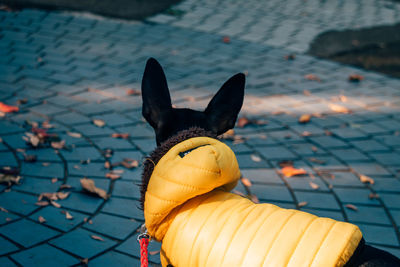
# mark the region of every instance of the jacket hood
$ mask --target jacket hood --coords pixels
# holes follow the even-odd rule
[[[169,221],[168,216],[172,210],[176,209],[188,200],[200,195],[207,193],[217,188],[227,191],[232,190],[236,185],[240,177],[240,170],[235,156],[232,150],[225,144],[213,138],[207,137],[193,137],[175,145],[156,163],[145,192],[144,207],[144,213],[146,226],[150,235],[157,240],[162,240],[168,227]]]

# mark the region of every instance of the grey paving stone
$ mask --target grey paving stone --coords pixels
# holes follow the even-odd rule
[[[285,147],[283,146],[268,146],[266,147],[260,147],[256,148],[258,152],[268,160],[289,160],[298,158],[298,156],[294,154]]]
[[[347,209],[347,208],[344,209],[346,214],[347,214],[349,221],[355,223],[371,223],[384,225],[391,226],[391,223],[383,207],[373,207],[357,206],[357,211]]]
[[[48,242],[57,247],[70,252],[83,258],[89,258],[95,256],[113,246],[116,242],[109,239],[105,237],[83,229],[77,229],[62,236],[52,240]],[[105,241],[94,240],[96,239],[91,238],[92,235],[96,235],[101,237]]]
[[[0,236],[0,245],[1,243],[0,250],[0,255],[2,255],[15,251],[19,250],[19,248],[11,242],[4,238]]]
[[[119,217],[100,213],[92,219],[93,223],[91,224],[85,224],[84,227],[88,229],[114,238],[121,239],[125,239],[130,233],[135,232],[140,225],[140,223],[132,220]]]
[[[332,136],[322,136],[320,137],[316,137],[310,138],[312,141],[316,143],[320,146],[326,148],[343,148],[348,147],[348,144]]]
[[[333,210],[338,210],[340,209],[338,204],[332,194],[315,192],[305,192],[297,191],[296,190],[295,195],[299,203],[304,201],[307,202],[307,208],[321,208]]]
[[[0,257],[0,265],[2,266],[9,267],[18,266],[8,258],[6,257]]]
[[[121,198],[111,197],[104,206],[102,210],[104,212],[131,218],[138,220],[143,220],[143,213],[139,208],[139,203],[137,200],[125,199]]]
[[[40,215],[46,220],[42,225],[47,225],[60,230],[61,231],[66,232],[77,226],[79,224],[83,223],[84,218],[88,217],[87,215],[74,211],[68,211],[73,218],[71,219],[66,219],[66,215],[64,213],[66,210],[62,208],[60,209],[52,206],[48,206],[39,210],[30,216],[31,220],[37,221]],[[64,201],[57,202],[62,205]]]
[[[366,242],[369,242],[373,244],[379,244],[383,245],[383,244],[395,246],[398,246],[399,244],[394,231],[393,228],[389,227],[382,226],[368,225],[359,223],[357,224],[360,228],[360,229],[363,233],[364,239],[365,237]]]
[[[251,189],[252,193],[256,195],[261,201],[275,201],[282,202],[280,201],[287,202],[292,202],[293,200],[287,188],[283,186],[275,185],[270,185],[256,184],[251,187]]]
[[[0,228],[0,233],[25,247],[29,247],[48,239],[49,239],[59,234],[59,232],[53,230],[47,227],[43,226],[38,223],[33,222],[29,220],[24,219],[6,225],[1,227]]]
[[[131,181],[117,180],[114,185],[113,193],[112,194],[113,196],[140,199],[140,189],[139,185]]]
[[[389,149],[390,148],[374,140],[361,140],[359,141],[352,141],[351,144],[357,148],[362,151],[368,152],[383,151],[388,151]]]
[[[60,250],[46,244],[45,244],[14,254],[11,257],[16,261],[23,266],[45,266],[56,265],[60,264],[61,265],[68,266],[79,263],[79,260]]]
[[[40,194],[44,192],[56,192],[61,184],[61,182],[60,181],[53,183],[51,180],[24,176],[20,185],[18,185],[14,188],[22,191],[27,192],[35,194]]]
[[[370,160],[370,158],[358,151],[354,149],[333,149],[329,151],[337,157],[346,162],[359,161],[366,161]]]
[[[371,157],[373,157],[378,162],[382,164],[382,165],[391,166],[396,166],[400,165],[400,155],[399,153],[391,152],[387,153],[370,153]]]
[[[128,256],[124,254],[112,251],[109,252],[98,257],[94,259],[89,262],[88,266],[110,266],[112,265],[128,267],[131,266],[140,266],[140,260],[136,258]]]
[[[325,217],[330,218],[341,221],[345,221],[342,213],[338,211],[333,211],[314,209],[310,209],[306,207],[301,208],[302,211],[310,213],[320,217]]]
[[[379,201],[375,199],[370,199],[368,195],[372,192],[371,191],[367,189],[357,188],[333,188],[334,191],[337,195],[340,200],[344,203],[366,204],[371,205],[379,205]]]
[[[59,203],[63,207],[75,210],[86,213],[94,213],[99,207],[102,203],[103,199],[100,198],[95,196],[91,196],[87,194],[79,193],[75,193],[75,192],[70,194],[70,196],[66,199]]]
[[[47,166],[43,165],[43,162],[38,162],[34,163],[22,163],[21,170],[21,174],[24,175],[35,176],[51,178],[55,177],[60,178],[64,177],[64,164],[58,163],[51,163]]]
[[[283,185],[284,183],[283,181],[277,173],[275,169],[269,169],[261,168],[259,169],[241,169],[241,174],[242,172],[243,177],[248,178],[251,182],[255,183],[278,184]]]
[[[0,194],[0,198],[1,206],[7,210],[9,211],[16,212],[16,213],[26,215],[38,208],[39,207],[34,205],[34,204],[37,200],[37,198],[31,195],[26,194],[14,191],[9,192],[5,193],[4,192]]]

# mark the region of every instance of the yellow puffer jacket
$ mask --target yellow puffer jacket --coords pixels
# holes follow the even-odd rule
[[[196,137],[184,141],[173,147],[162,157],[155,167],[148,185],[144,205],[145,223],[150,235],[158,241],[162,241],[161,260],[163,266],[170,264],[176,267],[210,266],[214,267],[225,266],[325,266],[343,266],[353,254],[362,237],[358,226],[326,218],[322,218],[297,210],[283,209],[271,204],[256,204],[245,198],[228,192],[237,184],[240,174],[236,157],[230,148],[216,139],[205,137]]]

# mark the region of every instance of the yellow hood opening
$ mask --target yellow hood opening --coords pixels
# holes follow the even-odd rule
[[[207,137],[196,137],[184,141],[171,148],[161,159],[157,164],[154,169],[149,182],[146,193],[144,207],[145,222],[149,233],[158,240],[162,240],[166,230],[162,225],[163,221],[173,209],[179,206],[188,200],[211,191],[218,187],[228,191],[232,190],[236,185],[240,177],[240,170],[235,156],[232,150],[225,144],[215,139]],[[186,151],[188,153],[183,156]]]

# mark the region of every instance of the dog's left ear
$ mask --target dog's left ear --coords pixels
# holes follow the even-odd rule
[[[166,78],[163,70],[160,64],[153,58],[151,58],[147,61],[142,81],[142,98],[143,102],[142,111],[142,115],[153,128],[157,129],[160,121],[162,113],[171,109],[172,109],[172,105]]]
[[[242,106],[244,97],[245,81],[245,75],[242,73],[238,73],[225,82],[218,92],[212,99],[204,111],[207,117],[207,121],[209,129],[218,135],[219,135],[234,127],[239,112]]]

